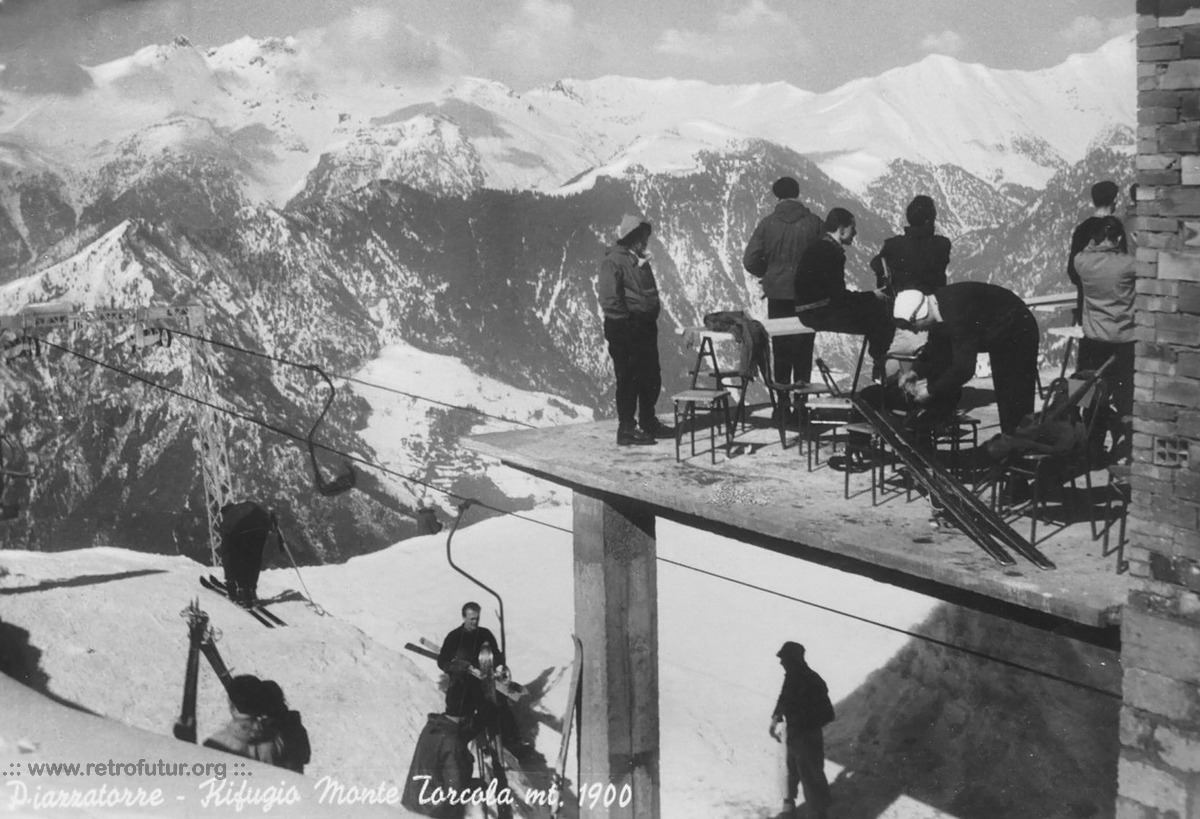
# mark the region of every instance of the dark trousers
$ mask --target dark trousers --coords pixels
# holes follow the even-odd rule
[[[638,421],[643,428],[650,428],[656,419],[655,405],[661,391],[661,375],[658,349],[656,320],[644,318],[614,319],[605,317],[604,334],[613,363],[616,383],[615,398],[620,428],[632,428]]]
[[[226,584],[232,597],[238,600],[252,600],[256,597],[257,583],[261,571],[265,544],[271,529],[270,513],[259,505],[246,502],[228,505],[222,509],[221,544],[221,554]]]
[[[823,733],[821,728],[793,730],[789,727],[787,733],[787,797],[794,801],[797,795],[798,785],[803,789],[804,800],[815,817],[824,817],[831,802],[830,789],[824,771]]]
[[[884,362],[895,332],[895,326],[888,302],[878,298],[871,292],[846,292],[834,298],[828,305],[798,313],[801,322],[814,330],[844,333],[866,336],[869,354],[874,362]]]
[[[1101,413],[1093,422],[1093,442],[1102,447],[1106,433],[1112,433],[1112,455],[1115,459],[1126,458],[1131,452],[1131,441],[1125,418],[1131,417],[1133,410],[1134,373],[1135,363],[1135,342],[1112,343],[1084,337],[1080,340],[1077,369],[1082,370],[1098,370],[1111,356],[1116,358],[1106,371],[1103,378],[1108,390],[1109,401],[1101,407]]]
[[[498,731],[506,747],[520,741],[519,731],[514,713],[506,698],[497,692],[493,702],[485,695],[484,683],[466,672],[452,676],[446,692],[447,711],[452,710],[464,717],[464,728],[471,737],[486,731],[491,736]]]
[[[811,381],[815,333],[774,337],[772,341],[773,365],[773,376],[776,382],[783,384]],[[796,316],[794,300],[767,299],[767,318],[787,318]]]
[[[1037,379],[1038,349],[1040,332],[1036,320],[1028,310],[1021,310],[1013,313],[1007,327],[997,335],[1003,341],[991,345],[989,356],[1001,431],[1009,435],[1014,434],[1022,419],[1034,411]]]

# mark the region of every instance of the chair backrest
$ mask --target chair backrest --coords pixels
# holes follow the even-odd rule
[[[1090,438],[1097,418],[1108,397],[1107,385],[1103,378],[1085,379],[1072,376],[1067,379],[1069,394],[1073,396],[1081,390],[1086,390],[1078,402],[1080,413],[1087,433]]]
[[[843,392],[833,377],[830,369],[824,360],[818,357],[815,362],[822,379],[835,397],[839,397],[843,396]]]

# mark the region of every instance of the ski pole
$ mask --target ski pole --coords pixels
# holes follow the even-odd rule
[[[276,525],[276,532],[278,536],[281,549],[288,557],[299,578],[302,587],[307,598],[307,604],[311,608],[320,616],[326,616],[327,612],[318,604],[314,600],[303,579],[298,566],[283,537]]]

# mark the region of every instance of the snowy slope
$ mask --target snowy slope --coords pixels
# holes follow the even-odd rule
[[[223,634],[219,647],[236,672],[255,673],[278,680],[314,738],[310,781],[329,773],[365,787],[402,779],[425,713],[438,707],[435,664],[402,649],[421,635],[437,641],[458,622],[458,607],[469,598],[483,604],[485,624],[495,629],[494,600],[448,568],[443,537],[422,537],[341,565],[305,569],[304,580],[323,617],[301,603],[294,571],[267,571],[259,592],[282,599],[272,608],[292,625],[271,632],[194,583],[201,568],[184,559],[97,548],[53,555],[7,551],[0,553],[0,592],[5,593],[4,626],[26,630],[42,683],[52,693],[117,721],[167,735],[178,707],[186,630],[176,613],[195,594]],[[659,573],[664,817],[765,815],[778,801],[777,752],[765,729],[782,675],[773,654],[786,638],[804,641],[838,701],[904,645],[900,635],[850,624],[844,619],[663,563]],[[536,708],[552,719],[565,705],[564,665],[570,662],[572,621],[571,548],[568,533],[506,517],[467,528],[454,538],[454,559],[504,595],[509,660],[520,681],[543,680],[546,690]],[[658,530],[661,556],[713,571],[729,572],[737,554],[735,576],[832,607],[856,599],[887,610],[895,624],[907,627],[931,611],[931,600],[665,523]],[[201,680],[199,731],[206,736],[224,717],[218,682],[206,671]],[[537,520],[570,529],[570,509],[561,506],[534,513]],[[553,759],[559,735],[543,725],[535,739],[540,752]],[[0,709],[0,738],[11,742],[4,715]],[[853,657],[841,650],[847,640],[857,645]]]
[[[781,799],[780,750],[765,730],[783,675],[774,654],[786,639],[805,643],[810,663],[827,680],[839,717],[830,730],[827,770],[840,800],[838,819],[965,819],[992,814],[947,809],[954,802],[981,804],[1004,797],[1006,817],[1022,816],[1022,799],[1045,805],[1095,803],[1095,783],[1115,777],[1115,705],[1058,684],[920,642],[854,617],[908,630],[925,621],[941,639],[1107,687],[1117,685],[1115,656],[964,610],[937,606],[929,598],[659,520],[658,545],[662,813],[663,817],[773,817]],[[0,659],[17,655],[31,683],[52,695],[133,727],[167,736],[178,708],[187,629],[176,613],[196,594],[222,635],[218,647],[236,671],[278,679],[314,739],[309,785],[328,775],[364,788],[396,784],[403,778],[425,713],[440,706],[435,663],[402,648],[422,636],[437,641],[459,622],[459,605],[472,598],[483,605],[483,623],[498,633],[495,600],[448,566],[445,535],[414,538],[342,565],[305,568],[302,586],[293,570],[267,571],[259,589],[290,626],[270,631],[195,583],[202,567],[184,559],[103,548],[55,554],[0,551],[0,593],[4,600]],[[551,760],[557,751],[574,623],[570,507],[550,506],[464,528],[453,540],[454,560],[503,595],[509,660],[516,679],[532,689],[529,728],[539,751]],[[0,706],[0,758],[36,753],[50,761],[93,746],[88,739],[46,735]],[[204,737],[225,719],[219,684],[207,670],[201,676],[199,726]],[[162,746],[140,752],[123,731],[113,730],[112,752],[146,757]],[[983,702],[987,734],[973,731],[962,701]],[[1000,767],[988,763],[1002,746],[1014,762]],[[952,771],[974,771],[969,781],[952,784]],[[905,709],[920,702],[923,716],[915,722]],[[278,811],[283,817],[312,815],[298,809]],[[321,611],[307,607],[302,594],[311,594]],[[922,766],[932,753],[945,762]],[[1037,791],[1027,788],[1036,770]]]

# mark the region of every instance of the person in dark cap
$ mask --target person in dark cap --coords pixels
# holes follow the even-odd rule
[[[773,211],[759,221],[745,249],[743,263],[745,270],[760,280],[767,307],[768,319],[795,316],[795,281],[796,271],[805,250],[820,238],[822,223],[820,218],[799,201],[800,187],[796,179],[784,176],[772,185],[772,192],[778,201]],[[782,384],[811,381],[814,334],[779,336],[773,340],[774,380]],[[776,409],[776,413],[788,411],[786,393]]]
[[[471,785],[472,757],[468,746],[469,738],[461,705],[448,699],[444,713],[430,713],[416,744],[401,799],[401,805],[414,813],[446,819],[457,819],[465,814],[465,806],[459,799],[453,805],[449,800],[435,801],[429,797],[439,788],[443,794],[451,791],[458,796]]]
[[[205,746],[269,764],[294,769],[300,758],[299,769],[308,761],[307,732],[303,738],[305,748],[289,748],[281,730],[275,719],[279,717],[281,708],[286,711],[286,702],[281,703],[283,693],[274,682],[268,683],[253,675],[240,675],[233,678],[227,687],[231,716],[230,722],[203,743]]]
[[[1078,325],[1081,321],[1084,297],[1081,280],[1075,266],[1075,258],[1078,253],[1088,246],[1091,241],[1091,223],[1087,220],[1075,226],[1071,237],[1067,268],[1067,275],[1071,283],[1076,287],[1077,293],[1076,303],[1072,316],[1072,323]],[[1104,180],[1094,184],[1091,189],[1091,197],[1094,208],[1093,217],[1115,216],[1116,205],[1120,190],[1117,184],[1110,180]],[[1128,247],[1123,245],[1119,251],[1126,252]]]
[[[640,215],[625,214],[618,227],[616,243],[609,248],[601,265],[598,282],[598,291],[604,322],[604,334],[613,363],[616,383],[615,398],[618,421],[617,443],[621,446],[655,444],[657,438],[674,438],[674,429],[660,422],[655,413],[655,405],[662,387],[657,335],[657,321],[661,305],[647,247],[652,231],[651,223]]]
[[[903,234],[886,239],[879,253],[871,260],[870,265],[875,274],[878,289],[894,294],[903,290],[914,289],[929,294],[947,283],[946,271],[950,260],[951,243],[948,238],[935,234],[936,207],[932,198],[926,195],[916,195],[908,205],[906,211],[907,224]]]
[[[947,283],[946,271],[950,260],[951,240],[935,233],[936,205],[930,196],[922,194],[914,197],[906,208],[907,223],[903,234],[886,239],[877,255],[871,260],[870,265],[875,274],[877,288],[892,297],[903,290],[915,289],[929,295]],[[889,356],[914,355],[925,344],[925,335],[898,329],[889,350]],[[896,362],[888,362],[893,369],[890,375],[896,374],[900,368]]]
[[[784,802],[784,816],[794,813],[798,786],[802,787],[804,799],[814,819],[827,819],[831,798],[829,785],[824,772],[823,727],[833,721],[835,715],[826,683],[806,662],[804,645],[788,640],[776,654],[785,671],[785,678],[772,715],[769,733],[775,741],[782,741],[777,728],[781,722],[786,723],[787,793]]]

